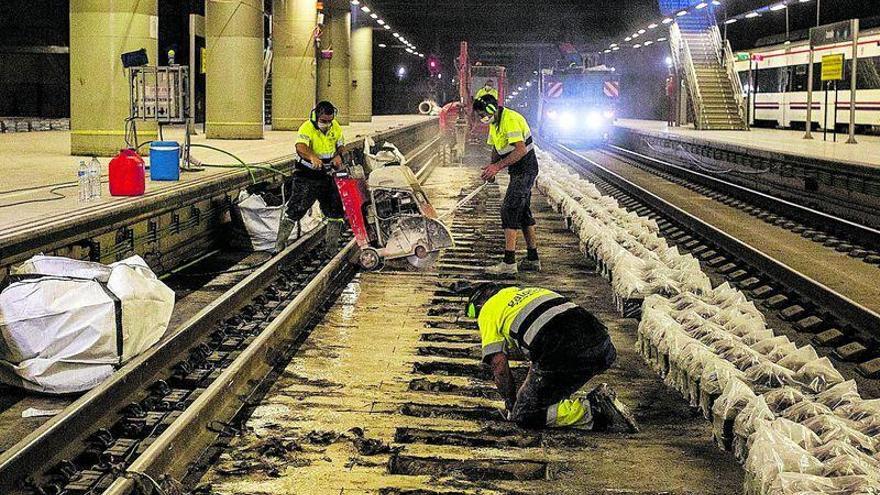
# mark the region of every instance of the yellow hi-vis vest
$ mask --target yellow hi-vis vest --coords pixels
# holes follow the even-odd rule
[[[311,148],[325,163],[329,162],[337,153],[337,149],[345,144],[342,128],[338,121],[334,119],[329,130],[325,133],[318,129],[311,121],[307,121],[302,124],[299,129],[296,144],[305,144]],[[311,163],[297,156],[299,163],[312,170],[314,167]]]
[[[521,348],[528,356],[529,348],[539,331],[555,316],[576,306],[561,295],[543,288],[527,288],[510,287],[501,290],[484,304],[478,317],[478,325],[480,329],[483,359],[499,352],[506,352],[512,347]],[[539,307],[544,309],[537,313]]]

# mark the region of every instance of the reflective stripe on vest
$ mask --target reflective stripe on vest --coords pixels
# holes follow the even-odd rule
[[[564,305],[567,302],[566,299],[558,294],[553,293],[540,296],[528,302],[518,313],[511,324],[509,330],[509,334],[512,339],[519,341],[521,327],[526,320],[537,308],[543,304],[551,301],[558,300],[560,305]],[[534,339],[534,333],[531,338]]]
[[[541,329],[554,317],[565,311],[576,308],[576,304],[569,302],[550,308],[539,316],[529,327],[523,337],[523,342],[525,346],[530,346]]]

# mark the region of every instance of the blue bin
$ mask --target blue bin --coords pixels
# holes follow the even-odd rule
[[[180,173],[179,165],[180,155],[180,147],[179,143],[172,141],[153,141],[150,146],[150,175],[151,181],[178,181]]]

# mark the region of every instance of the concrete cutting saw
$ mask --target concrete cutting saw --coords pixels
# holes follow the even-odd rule
[[[410,169],[401,165],[388,165],[374,169],[366,179],[363,172],[357,167],[343,173],[337,173],[334,177],[344,208],[346,217],[360,250],[358,261],[364,270],[376,270],[387,260],[404,258],[414,267],[421,270],[429,268],[438,257],[440,250],[455,246],[452,236],[447,226],[442,222]]]

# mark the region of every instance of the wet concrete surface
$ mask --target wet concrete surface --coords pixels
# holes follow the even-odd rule
[[[713,447],[709,423],[690,409],[684,400],[670,392],[638,356],[635,347],[636,320],[619,318],[612,303],[610,287],[577,250],[577,238],[563,229],[562,219],[538,196],[533,201],[541,238],[544,273],[520,275],[521,284],[545,286],[564,293],[605,320],[618,351],[618,362],[584,389],[605,380],[636,413],[642,432],[625,435],[568,430],[523,430],[503,420],[496,410],[502,405],[476,352],[479,342],[474,322],[449,309],[463,303],[445,288],[454,281],[483,279],[479,266],[496,260],[500,238],[497,215],[497,188],[482,207],[463,210],[451,222],[459,242],[429,273],[379,272],[358,275],[314,330],[246,424],[202,480],[201,493],[225,494],[362,494],[401,495],[476,494],[732,494],[741,491],[743,472],[732,456]],[[439,211],[454,205],[461,189],[476,185],[476,167],[437,168],[425,188]],[[528,363],[515,362],[519,375]]]

